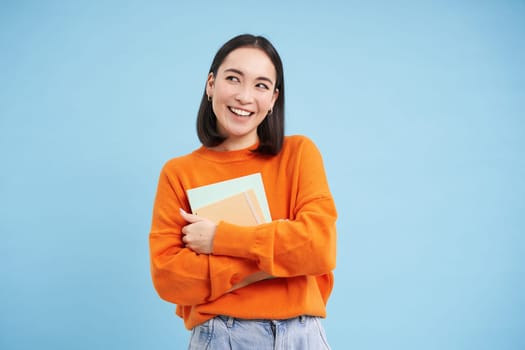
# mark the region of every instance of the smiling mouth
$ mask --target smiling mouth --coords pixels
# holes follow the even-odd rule
[[[230,111],[238,116],[243,117],[248,117],[252,115],[254,113],[244,110],[232,107],[228,107]]]

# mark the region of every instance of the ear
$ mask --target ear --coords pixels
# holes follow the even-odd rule
[[[214,87],[214,76],[213,72],[210,72],[207,79],[206,86],[206,92],[207,96],[212,97],[213,97]]]

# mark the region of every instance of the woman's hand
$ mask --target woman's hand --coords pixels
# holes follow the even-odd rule
[[[215,223],[208,219],[192,214],[185,212],[181,207],[180,212],[181,215],[189,224],[182,228],[182,232],[183,236],[182,240],[188,248],[199,254],[211,254],[213,251],[213,241],[217,226]]]

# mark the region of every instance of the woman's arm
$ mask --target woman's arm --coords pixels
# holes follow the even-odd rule
[[[217,224],[203,217],[185,212],[183,209],[180,209],[180,215],[189,223],[182,228],[182,234],[184,235],[182,239],[186,247],[199,254],[211,254],[213,247],[213,240],[216,230]],[[227,292],[230,292],[256,282],[274,277],[262,271],[259,271],[246,277],[240,282],[232,286]]]
[[[301,148],[294,151],[297,155],[294,165],[289,168],[294,170],[288,175],[296,181],[295,192],[291,194],[293,203],[289,220],[277,220],[269,223],[251,227],[239,226],[224,222],[218,223],[213,245],[214,254],[249,259],[257,264],[261,270],[273,276],[280,277],[289,277],[303,275],[321,275],[331,271],[335,268],[336,258],[336,224],[337,214],[334,202],[330,192],[325,173],[321,155],[313,143],[308,140],[301,144]]]
[[[159,295],[164,300],[181,305],[193,305],[207,302],[215,299],[228,292],[238,283],[260,270],[255,262],[239,257],[234,257],[199,254],[186,247],[182,239],[182,229],[187,223],[180,214],[179,209],[185,206],[184,195],[184,190],[168,177],[164,168],[160,177],[154,205],[151,231],[149,236],[152,280]]]

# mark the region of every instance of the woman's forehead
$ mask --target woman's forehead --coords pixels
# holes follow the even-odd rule
[[[276,76],[276,72],[274,64],[265,52],[259,48],[247,47],[241,47],[230,52],[219,67],[219,71],[236,70],[248,75],[261,76],[265,76],[275,81]]]

